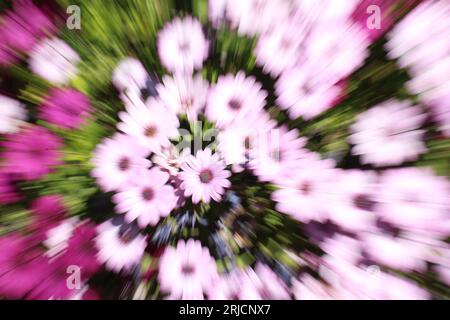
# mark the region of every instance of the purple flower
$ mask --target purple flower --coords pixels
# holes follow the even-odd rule
[[[0,205],[2,205],[14,203],[21,199],[21,195],[17,193],[17,189],[14,185],[13,180],[10,174],[5,171],[6,170],[1,169],[0,172]]]
[[[200,300],[204,299],[204,292],[208,291],[217,275],[217,269],[215,261],[211,256],[208,249],[204,248],[199,241],[189,239],[187,242],[179,240],[176,248],[172,247],[167,247],[160,260],[158,279],[161,286],[162,291],[169,294],[169,299],[189,299]]]
[[[30,1],[26,0],[19,0],[14,2],[14,7],[12,11],[7,11],[2,17],[0,27],[0,38],[2,43],[0,46],[0,64],[7,64],[14,63],[17,59],[17,53],[14,51],[27,52],[34,47],[38,39],[55,32],[55,27],[53,23],[44,12]]]
[[[217,154],[212,154],[211,150],[207,148],[207,149],[198,151],[195,157],[191,156],[187,158],[185,163],[181,165],[182,171],[179,176],[182,181],[181,188],[185,190],[184,196],[192,196],[192,202],[197,203],[201,201],[207,203],[212,199],[219,202],[224,192],[224,189],[230,187],[231,183],[227,178],[231,175],[229,171],[225,170],[225,165],[219,158]]]
[[[4,141],[1,145],[5,148],[1,155],[4,160],[3,164],[7,169],[8,172],[12,173],[21,179],[28,180],[34,180],[42,178],[53,171],[55,167],[61,164],[59,149],[63,146],[61,139],[53,134],[48,130],[42,127],[36,126],[30,126],[19,133],[9,136],[8,140]]]
[[[61,222],[65,217],[67,213],[67,209],[65,205],[61,196],[57,195],[45,195],[47,196],[42,196],[36,199],[31,203],[32,221],[32,229],[38,232],[39,235],[44,239],[46,232],[53,228]]]
[[[88,99],[85,95],[78,91],[73,89],[67,89],[53,88],[49,93],[42,104],[39,108],[40,112],[40,118],[50,123],[65,129],[76,129],[85,123],[85,119],[89,114],[92,108]]]
[[[0,256],[0,296],[6,297],[12,299],[17,299],[24,298],[27,294],[47,277],[48,273],[48,261],[38,249],[34,248],[35,243],[28,241],[30,240],[17,234],[11,234],[0,237],[0,250],[2,253]]]

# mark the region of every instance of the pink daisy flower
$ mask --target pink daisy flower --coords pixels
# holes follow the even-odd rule
[[[126,189],[114,195],[113,199],[116,204],[116,210],[120,213],[126,213],[125,217],[126,221],[131,222],[136,219],[139,226],[144,229],[147,225],[156,225],[161,218],[169,215],[171,211],[175,208],[177,200],[173,187],[167,184],[170,176],[166,173],[155,167],[149,170],[140,172],[139,177],[135,182]]]
[[[55,88],[50,90],[49,94],[39,108],[40,112],[40,118],[50,123],[65,129],[76,129],[84,124],[92,109],[89,100],[85,95],[78,91],[73,89],[63,89]]]
[[[255,267],[254,271],[250,269],[247,273],[248,276],[243,279],[241,286],[241,292],[240,296],[242,300],[289,300],[290,297],[288,289],[286,285],[268,266],[258,262]]]
[[[198,20],[189,16],[182,19],[178,17],[165,25],[163,29],[159,32],[158,37],[157,44],[159,56],[162,63],[167,69],[174,73],[178,72],[187,73],[192,73],[193,71],[201,68],[208,54],[208,43],[203,33],[201,24]]]
[[[183,171],[178,175],[182,181],[181,188],[185,190],[185,196],[192,196],[193,203],[197,203],[201,201],[207,203],[212,199],[219,202],[224,192],[224,188],[228,188],[231,184],[228,178],[231,174],[225,169],[225,165],[219,158],[217,154],[212,154],[211,150],[208,147],[207,149],[198,151],[195,157],[193,156],[188,157],[181,167]]]
[[[235,121],[243,120],[252,113],[259,112],[263,109],[266,102],[267,93],[262,88],[261,84],[259,84],[253,76],[247,77],[244,72],[240,71],[235,75],[229,74],[225,76],[220,76],[215,86],[211,89],[207,99],[206,115],[210,120],[215,122],[218,127],[223,128]]]
[[[289,69],[296,65],[301,53],[300,48],[305,33],[299,28],[299,22],[294,19],[286,19],[285,21],[281,21],[269,32],[263,33],[259,38],[255,49],[256,61],[258,65],[262,66],[264,71],[275,77],[282,73],[284,70]]]
[[[418,107],[411,107],[409,103],[393,100],[389,100],[370,109],[358,115],[356,123],[351,126],[351,130],[353,134],[349,136],[349,140],[354,146],[351,152],[356,155],[360,155],[363,163],[370,163],[378,166],[395,165],[408,161],[416,160],[418,156],[427,150],[422,140],[424,130],[417,130],[425,120],[425,116]]]
[[[147,244],[146,237],[140,234],[136,234],[131,228],[124,230],[122,225],[114,225],[110,219],[97,227],[97,236],[95,239],[95,243],[98,250],[97,258],[99,262],[104,263],[108,269],[118,273],[122,270],[126,272],[131,272],[134,267],[140,262]]]
[[[196,300],[204,298],[204,292],[211,288],[214,280],[217,276],[217,269],[215,261],[211,256],[208,249],[204,248],[199,241],[189,239],[187,242],[180,240],[176,248],[172,247],[167,247],[160,260],[158,279],[163,292],[169,293],[168,299],[191,299]]]
[[[149,156],[150,151],[138,144],[132,137],[122,134],[116,134],[111,138],[106,138],[96,147],[92,161],[95,167],[90,174],[96,178],[98,184],[107,192],[115,190],[124,190],[134,181],[136,172],[149,168],[151,164],[149,160],[145,158]]]
[[[405,271],[412,270],[424,272],[426,268],[425,255],[425,250],[424,246],[400,237],[395,237],[373,233],[368,233],[363,235],[364,249],[372,259],[384,265],[397,269]]]
[[[80,58],[76,52],[68,45],[63,41],[57,38],[43,39],[33,50],[30,54],[29,63],[30,69],[35,73],[50,82],[59,85],[67,84],[76,74],[78,72],[77,68]]]
[[[232,0],[226,0],[226,4],[221,7],[216,8],[214,20],[213,21],[220,17],[220,9],[226,12],[227,17],[230,21],[233,28],[237,28],[239,34],[253,36],[266,31],[269,31],[278,24],[284,21],[288,18],[290,9],[288,1],[278,0],[250,0],[246,1]]]
[[[375,224],[375,215],[373,211],[375,206],[374,197],[374,192],[376,188],[376,175],[372,172],[357,170],[343,170],[339,171],[335,170],[335,181],[332,182],[329,197],[327,202],[329,205],[329,218],[334,222],[347,230],[355,231],[368,230],[372,229]]]
[[[415,168],[403,168],[405,169],[390,170],[383,173],[380,180],[380,187],[376,199],[377,203],[376,210],[377,214],[385,220],[407,230],[428,235],[445,236],[449,234],[450,230],[450,203],[448,195],[450,194],[450,185],[446,178],[433,175],[432,170]]]
[[[27,116],[26,110],[20,102],[0,94],[0,133],[14,133],[18,131],[21,124],[23,124]]]
[[[46,195],[38,198],[34,200],[31,204],[31,214],[32,229],[36,231],[40,237],[45,238],[48,231],[61,223],[65,217],[68,211],[64,203],[64,199],[59,195]]]
[[[245,120],[235,122],[223,130],[219,131],[218,138],[218,149],[221,155],[224,159],[227,165],[233,165],[233,171],[242,171],[244,166],[250,159],[251,149],[259,147],[266,139],[270,138],[271,130],[276,127],[276,121],[272,120],[268,114],[264,111],[260,111],[249,115]]]
[[[176,114],[165,108],[160,101],[151,97],[144,103],[136,94],[131,94],[126,101],[126,112],[120,112],[119,117],[121,121],[117,126],[118,129],[132,137],[140,144],[153,152],[159,151],[163,147],[167,147],[170,143],[169,139],[174,138],[178,136],[178,130],[179,122]]]
[[[42,127],[36,126],[31,126],[16,134],[10,136],[8,140],[4,141],[1,145],[5,148],[1,155],[4,160],[3,164],[7,167],[9,172],[22,179],[29,180],[34,180],[39,179],[52,172],[54,168],[62,163],[59,159],[60,155],[59,150],[62,145],[60,138],[54,135],[48,130]]]
[[[145,88],[148,78],[148,74],[146,70],[140,61],[135,58],[128,57],[121,60],[116,67],[113,72],[112,79],[113,84],[119,91],[134,90],[140,91],[141,89]]]
[[[186,114],[190,122],[197,120],[197,116],[204,107],[205,106],[209,85],[207,81],[202,78],[200,74],[193,76],[185,74],[176,74],[172,77],[164,76],[162,80],[163,83],[157,85],[157,90],[160,98],[164,104],[178,114]]]
[[[300,161],[297,168],[287,168],[286,172],[277,179],[277,184],[281,188],[272,193],[272,199],[277,202],[276,209],[290,215],[302,222],[308,222],[312,220],[323,222],[328,218],[327,198],[329,193],[330,181],[332,181],[333,173],[330,162],[323,160],[311,160]]]
[[[249,166],[259,178],[261,180],[274,182],[279,178],[286,167],[290,167],[294,165],[300,160],[307,158],[311,154],[303,148],[306,144],[306,139],[299,136],[299,132],[295,129],[288,131],[288,127],[283,126],[266,131],[267,134],[262,134],[257,141],[257,144],[250,149],[250,159]]]

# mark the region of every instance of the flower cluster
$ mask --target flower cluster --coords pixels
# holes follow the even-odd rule
[[[416,299],[449,298],[450,264],[449,99],[449,40],[445,32],[450,26],[449,5],[443,1],[349,1],[345,2],[296,0],[211,0],[204,3],[205,15],[193,8],[176,16],[164,1],[155,6],[107,4],[114,16],[102,17],[103,4],[92,4],[86,18],[102,35],[59,29],[58,13],[24,0],[15,2],[0,18],[0,63],[6,71],[16,69],[28,76],[20,95],[12,88],[2,90],[0,101],[0,299],[100,299]],[[111,17],[139,16],[138,8],[162,19],[124,24]],[[380,8],[379,27],[371,28],[367,20],[367,6]],[[114,34],[106,32],[107,26],[118,24]],[[25,79],[18,77],[14,79],[21,88]]]

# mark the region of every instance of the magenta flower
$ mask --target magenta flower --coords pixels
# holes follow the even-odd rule
[[[140,145],[130,136],[122,134],[116,134],[111,138],[105,138],[97,147],[91,160],[95,167],[90,174],[96,178],[97,182],[103,190],[107,192],[120,189],[125,190],[134,180],[136,172],[149,168],[151,162],[145,158],[150,154],[150,151]]]
[[[53,23],[43,11],[43,10],[34,5],[32,1],[24,0],[14,1],[13,10],[7,11],[2,17],[0,27],[0,37],[2,40],[0,47],[0,64],[8,64],[16,62],[18,55],[15,51],[23,52],[27,52],[34,47],[38,39],[55,32],[55,27]]]
[[[138,225],[143,229],[148,225],[156,225],[161,218],[169,215],[176,205],[177,199],[175,195],[175,191],[172,186],[168,184],[169,174],[155,167],[149,170],[140,172],[136,181],[126,189],[114,195],[113,200],[116,204],[116,210],[120,213],[126,213],[125,217],[126,221],[130,222],[137,220]]]
[[[16,191],[18,191],[13,182],[11,175],[6,172],[7,171],[2,169],[1,171],[0,169],[0,205],[2,205],[14,203],[21,199],[21,195]]]
[[[243,120],[253,113],[259,112],[265,107],[267,93],[262,88],[261,84],[259,84],[253,76],[247,77],[243,71],[239,71],[236,75],[229,74],[224,76],[220,76],[215,86],[211,88],[207,100],[207,105],[205,113],[208,119],[215,122],[219,128],[223,128],[229,125],[234,121]]]
[[[86,281],[100,269],[100,264],[96,258],[98,254],[97,248],[95,246],[95,238],[97,235],[96,226],[89,222],[85,222],[75,227],[71,236],[67,242],[67,247],[54,263],[55,263],[64,269],[71,265],[75,265],[80,267],[82,281]]]
[[[192,73],[193,71],[201,68],[208,54],[208,42],[203,34],[202,27],[197,19],[188,16],[182,19],[178,17],[165,25],[158,35],[157,46],[160,59],[163,65],[172,72]]]
[[[96,247],[98,250],[97,258],[99,262],[104,263],[107,269],[111,270],[118,273],[122,270],[125,272],[131,272],[134,267],[139,263],[141,259],[147,244],[146,238],[130,229],[123,230],[122,225],[114,225],[110,219],[97,227],[97,236],[95,239]]]
[[[62,196],[57,195],[45,195],[47,196],[42,196],[36,199],[31,203],[32,223],[32,229],[38,232],[39,235],[45,239],[46,232],[53,228],[57,225],[64,219],[66,214],[68,210],[64,204]]]
[[[158,279],[161,286],[162,291],[169,294],[168,299],[193,299],[198,300],[204,299],[204,292],[211,288],[214,280],[218,275],[215,261],[211,256],[208,249],[204,248],[199,241],[190,239],[186,242],[179,240],[176,248],[172,247],[167,247],[160,260]]]
[[[60,138],[56,136],[48,130],[42,127],[36,126],[31,126],[16,134],[9,136],[9,139],[3,142],[2,145],[5,149],[1,155],[4,160],[4,164],[8,172],[12,173],[19,178],[27,180],[34,180],[42,178],[53,171],[55,167],[61,164],[59,149],[63,146]]]
[[[195,203],[201,202],[209,203],[211,199],[219,202],[224,192],[224,189],[230,187],[231,184],[228,178],[231,174],[225,169],[225,165],[219,158],[217,154],[212,154],[211,150],[208,147],[207,149],[198,151],[195,157],[191,156],[187,158],[185,163],[181,165],[182,171],[179,176],[182,181],[181,188],[185,190],[185,196],[192,196],[192,202]]]
[[[40,118],[50,123],[65,129],[76,129],[85,123],[86,117],[88,117],[92,109],[92,108],[88,99],[85,95],[78,91],[73,89],[65,89],[55,88],[50,90],[48,96],[44,98],[44,101],[39,108],[40,112]]]
[[[49,272],[47,259],[42,254],[42,252],[34,248],[35,243],[28,241],[30,240],[15,233],[0,237],[0,249],[2,253],[0,256],[0,296],[6,297],[12,299],[18,299],[23,298],[34,288],[46,278]]]

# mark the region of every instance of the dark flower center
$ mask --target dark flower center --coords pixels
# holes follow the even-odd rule
[[[129,229],[121,233],[119,238],[122,243],[126,244],[130,243],[133,239],[133,234],[130,229]]]
[[[362,210],[371,211],[373,208],[375,204],[375,202],[371,200],[368,196],[363,194],[359,194],[353,198],[353,202],[356,207]]]
[[[190,275],[194,273],[195,269],[191,264],[186,263],[186,264],[183,265],[181,269],[182,273],[187,276],[188,275]]]
[[[179,50],[182,52],[187,52],[189,50],[189,46],[190,47],[188,42],[183,42],[179,44]]]
[[[213,175],[210,169],[205,169],[201,171],[199,175],[200,181],[203,183],[208,183],[213,179]]]
[[[155,136],[157,131],[157,127],[152,125],[148,126],[145,130],[144,135],[149,138],[153,137]]]
[[[119,161],[118,166],[121,171],[125,171],[129,169],[130,163],[130,162],[129,158],[125,157],[122,157]]]
[[[150,187],[146,187],[148,188],[143,189],[142,194],[142,196],[145,201],[149,201],[153,199],[154,195],[154,191]]]
[[[244,148],[247,150],[249,150],[251,146],[251,143],[250,138],[248,135],[246,138],[245,136],[244,143]]]
[[[303,182],[299,187],[299,189],[302,193],[304,195],[309,195],[311,193],[312,187],[311,183],[307,182]]]
[[[188,109],[192,107],[193,103],[193,99],[189,97],[187,98],[185,98],[181,100],[181,103],[184,108]]]
[[[234,110],[239,110],[242,106],[242,105],[239,101],[235,99],[231,99],[228,104],[231,109]]]

